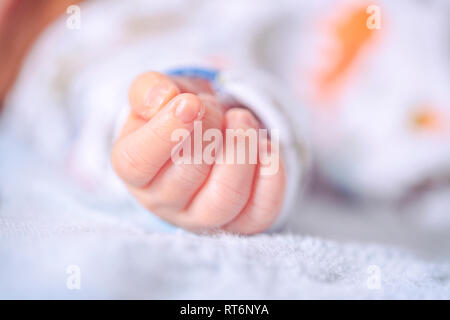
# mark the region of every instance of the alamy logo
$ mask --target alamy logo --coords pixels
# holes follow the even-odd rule
[[[381,288],[381,270],[379,266],[377,265],[370,265],[367,269],[366,271],[369,276],[368,277],[366,283],[368,289],[373,290],[380,290]]]
[[[69,265],[66,269],[66,273],[69,275],[66,281],[66,287],[70,290],[80,290],[81,288],[81,270],[79,266],[75,265]]]
[[[71,30],[77,30],[81,29],[81,9],[79,6],[75,5],[69,5],[71,6],[67,7],[66,13],[71,15],[67,18],[66,24],[67,28]]]
[[[195,121],[193,132],[180,128],[172,132],[171,139],[173,142],[177,142],[176,146],[172,149],[171,158],[175,164],[211,164],[215,163],[220,164],[257,164],[259,159],[262,175],[275,175],[279,170],[280,165],[279,142],[279,134],[278,130],[270,130],[270,137],[267,129],[225,129],[225,137],[221,130],[213,128],[208,129],[203,132],[201,121]]]
[[[366,12],[366,13],[371,15],[367,18],[366,24],[368,29],[372,30],[381,28],[381,9],[379,6],[375,5],[371,5],[367,7]]]

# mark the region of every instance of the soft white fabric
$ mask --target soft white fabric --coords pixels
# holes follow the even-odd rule
[[[424,224],[416,226],[410,216],[400,217],[394,208],[346,206],[326,197],[307,195],[283,233],[241,237],[228,235],[196,236],[167,225],[142,209],[106,192],[107,187],[123,195],[123,187],[106,178],[104,172],[108,170],[111,123],[117,121],[117,110],[127,104],[126,93],[131,80],[144,70],[172,68],[174,61],[182,65],[213,58],[221,52],[237,69],[260,68],[275,71],[289,67],[295,51],[275,44],[283,42],[278,29],[296,31],[285,17],[304,16],[318,4],[299,8],[298,1],[285,0],[286,6],[268,0],[256,7],[253,1],[204,1],[192,10],[191,4],[201,2],[136,0],[134,5],[124,2],[91,2],[82,8],[82,31],[67,30],[64,17],[47,31],[27,60],[9,101],[7,115],[2,119],[8,126],[0,137],[0,298],[441,298],[450,299],[450,242],[448,229],[426,231]],[[68,266],[79,266],[81,273],[81,290],[67,290]],[[373,271],[380,270],[381,289],[372,289]],[[75,185],[69,174],[81,181],[84,189]],[[441,218],[429,225],[443,225]],[[103,19],[106,9],[111,20]],[[186,19],[193,23],[183,28]],[[293,108],[291,115],[299,121]]]
[[[450,251],[446,245],[449,239],[441,238],[439,243],[386,213],[361,212],[357,215],[350,209],[340,207],[323,199],[317,201],[311,200],[302,207],[302,214],[295,215],[289,229],[282,233],[243,237],[229,235],[197,236],[169,226],[135,207],[120,207],[92,196],[70,184],[65,176],[59,175],[43,161],[30,153],[15,139],[2,134],[0,138],[0,242],[0,298],[206,298],[283,298],[287,299],[306,298],[427,298],[450,299],[450,260],[443,259]],[[68,290],[66,284],[70,275],[66,273],[68,266],[79,266],[81,274],[81,290]],[[374,289],[370,272],[375,264],[380,272],[381,289]],[[414,241],[422,243],[422,248],[418,248]]]

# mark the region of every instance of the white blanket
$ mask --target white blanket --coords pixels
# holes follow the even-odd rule
[[[119,207],[90,196],[75,187],[40,160],[28,153],[27,148],[14,139],[3,134],[0,138],[0,298],[149,298],[198,299],[229,298],[233,299],[254,298],[270,299],[339,298],[405,298],[409,299],[424,298],[450,299],[450,262],[445,237],[434,238],[429,234],[419,234],[408,225],[388,212],[376,214],[343,208],[324,199],[308,200],[285,232],[246,237],[228,235],[198,236],[171,227],[135,207]]]

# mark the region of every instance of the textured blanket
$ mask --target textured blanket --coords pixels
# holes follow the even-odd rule
[[[247,237],[220,234],[212,236],[194,235],[167,225],[134,206],[117,206],[86,194],[57,173],[50,166],[31,154],[19,142],[3,135],[0,139],[0,298],[60,298],[69,299],[92,298],[206,299],[221,298],[241,299],[246,298],[277,299],[342,298],[405,298],[409,299],[424,298],[450,299],[450,265],[448,239],[442,235],[421,233],[391,212],[382,208],[367,210],[339,206],[325,199],[307,199],[284,232]]]

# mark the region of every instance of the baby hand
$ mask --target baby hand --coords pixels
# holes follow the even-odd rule
[[[132,110],[112,151],[112,161],[114,169],[127,186],[132,195],[146,208],[168,222],[196,232],[219,229],[235,233],[250,234],[262,232],[272,225],[280,212],[284,196],[285,182],[285,175],[281,160],[277,172],[270,175],[261,174],[262,167],[261,152],[270,152],[270,143],[257,138],[256,143],[259,152],[256,161],[250,161],[250,143],[246,143],[245,147],[240,149],[233,143],[235,153],[246,152],[245,163],[224,161],[212,163],[205,161],[187,163],[173,161],[171,156],[180,141],[172,139],[173,132],[178,129],[184,129],[193,136],[194,122],[201,127],[203,133],[210,129],[218,129],[222,133],[226,129],[259,129],[259,123],[252,113],[242,108],[225,109],[214,96],[214,92],[206,81],[190,78],[170,77],[154,72],[149,72],[138,77],[131,86],[129,97]],[[223,133],[224,141],[219,146],[215,155],[216,159],[225,152],[228,142]],[[199,144],[205,147],[212,143],[202,140]],[[238,130],[235,136],[244,135],[244,131]],[[195,149],[190,157],[194,158]]]

